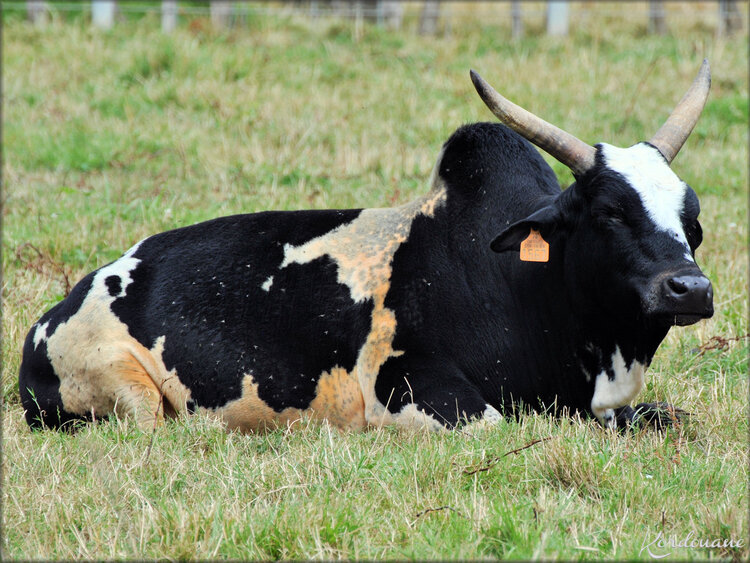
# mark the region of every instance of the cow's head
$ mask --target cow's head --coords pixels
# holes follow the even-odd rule
[[[712,284],[695,263],[695,251],[702,241],[702,230],[698,221],[699,205],[695,192],[670,169],[669,165],[691,132],[704,106],[710,85],[710,72],[706,60],[692,86],[662,127],[652,139],[625,149],[602,143],[593,147],[537,117],[503,98],[472,70],[472,79],[482,99],[501,121],[570,168],[577,181],[551,204],[508,227],[493,240],[491,246],[497,253],[516,249],[534,228],[565,256],[566,286],[572,284],[622,320],[623,307],[632,314],[627,318],[660,326],[692,324],[713,314]]]

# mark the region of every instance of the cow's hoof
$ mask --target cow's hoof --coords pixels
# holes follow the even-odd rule
[[[616,410],[617,426],[620,428],[635,428],[648,427],[658,431],[662,431],[668,428],[677,427],[687,421],[691,413],[667,403],[661,402],[654,403],[641,403],[633,407],[627,406]]]

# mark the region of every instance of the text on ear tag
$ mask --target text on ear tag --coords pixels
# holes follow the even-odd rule
[[[549,259],[549,244],[545,241],[537,230],[531,229],[529,236],[525,240],[521,242],[520,249],[520,258],[522,261],[535,262],[547,262]]]

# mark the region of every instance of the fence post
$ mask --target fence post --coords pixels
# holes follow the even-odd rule
[[[48,15],[48,7],[45,1],[26,1],[27,9],[27,17],[34,25],[42,25],[46,23]]]
[[[210,2],[210,16],[212,24],[215,28],[220,29],[227,27],[232,10],[232,2],[228,1],[219,1],[215,0]]]
[[[512,38],[517,39],[523,36],[523,32],[522,9],[520,0],[512,0],[511,5],[512,31]]]
[[[177,7],[177,0],[163,0],[161,10],[162,14],[161,21],[162,32],[169,33],[176,29],[178,8]]]
[[[731,34],[742,29],[742,17],[735,0],[719,0],[719,19],[717,33],[720,36],[727,34]]]
[[[116,2],[113,0],[93,0],[91,5],[92,13],[92,24],[97,27],[103,29],[109,29],[113,26],[116,6]]]
[[[420,16],[419,29],[419,33],[423,35],[432,35],[436,33],[437,29],[437,22],[439,17],[440,5],[437,0],[425,0]]]
[[[547,34],[555,36],[567,36],[569,27],[569,5],[567,0],[549,0],[547,8]]]
[[[362,21],[363,17],[362,13],[363,9],[362,1],[358,0],[354,2],[354,33],[355,41],[359,41],[362,36],[362,28],[363,24]]]
[[[378,24],[382,24],[382,0],[359,0],[355,3],[360,6],[361,16],[364,21],[376,22]]]
[[[378,6],[383,22],[389,28],[396,29],[400,29],[401,27],[403,16],[403,5],[401,2],[392,0],[378,0]]]
[[[665,35],[667,30],[666,25],[666,19],[663,0],[649,0],[649,32],[658,34],[659,35]]]

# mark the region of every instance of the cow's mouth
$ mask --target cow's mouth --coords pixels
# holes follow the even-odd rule
[[[665,324],[671,326],[688,326],[696,323],[701,320],[709,318],[713,316],[713,307],[712,307],[700,312],[683,312],[679,313],[673,312],[666,313],[666,312],[657,313],[654,317]]]
[[[701,320],[705,318],[711,318],[713,311],[709,314],[683,314],[675,315],[673,324],[677,326],[686,326],[694,324]]]

